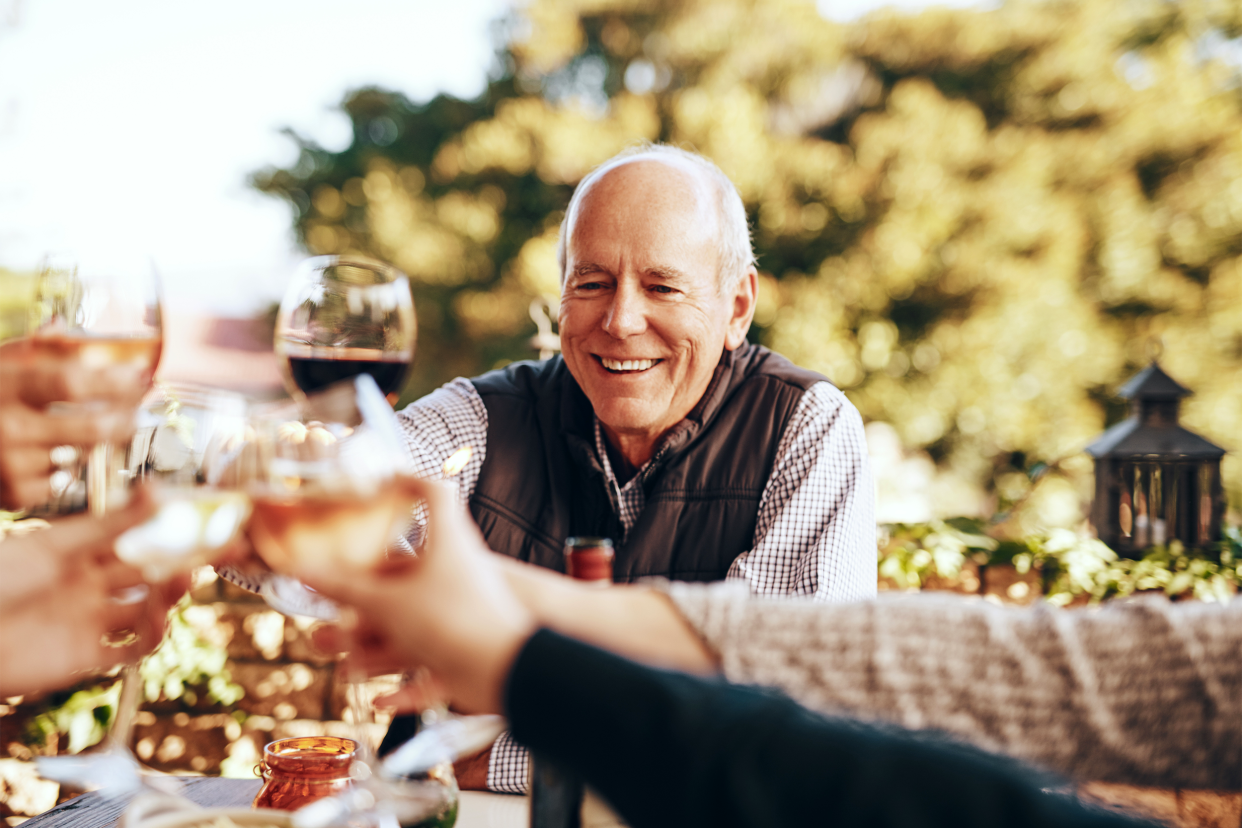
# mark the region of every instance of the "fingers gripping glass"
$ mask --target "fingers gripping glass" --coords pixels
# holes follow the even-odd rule
[[[121,534],[114,547],[119,559],[139,569],[149,584],[159,584],[198,565],[211,562],[234,543],[249,513],[249,497],[231,470],[245,446],[247,401],[239,395],[194,386],[164,385],[149,394],[139,412],[138,427],[125,454],[127,476],[145,481],[158,507],[155,515],[148,521]],[[116,795],[150,783],[151,770],[142,768],[131,751],[133,725],[144,683],[139,666],[124,666],[119,698],[107,737],[93,752],[79,756],[40,758],[39,769],[43,776],[81,786],[101,786],[106,795]]]
[[[272,607],[287,613],[336,620],[344,611],[298,582],[292,574],[305,568],[332,572],[343,578],[376,567],[410,523],[412,497],[396,480],[411,471],[395,416],[372,375],[364,373],[320,391],[256,413],[250,421],[255,447],[244,463],[253,509],[248,531],[258,553],[277,575],[266,579],[261,592]],[[365,796],[336,799],[303,818],[309,828],[322,819],[332,820],[333,807],[352,811],[386,808],[402,810],[406,825],[413,811],[428,816],[451,811],[458,796],[449,754],[437,757],[434,769],[414,763],[419,779],[385,773],[375,756],[369,726],[373,721],[370,701],[364,689],[366,676],[348,667],[350,715],[358,727],[354,777]],[[446,462],[446,474],[461,470],[472,451],[465,447]],[[424,737],[438,745],[446,740],[433,732]],[[478,726],[464,731],[477,736]]]
[[[40,357],[50,357],[46,364],[72,364],[84,372],[120,372],[133,387],[112,390],[116,399],[93,399],[54,403],[47,410],[51,416],[79,411],[99,412],[127,397],[135,408],[151,384],[163,349],[159,278],[150,262],[98,261],[80,257],[49,257],[41,267],[30,317],[30,357],[41,365]],[[72,511],[85,499],[94,514],[103,514],[110,504],[124,500],[127,481],[121,470],[122,457],[107,443],[82,447],[82,452],[68,446],[52,451],[52,459],[59,468],[52,478],[53,501],[49,506],[51,511]],[[85,486],[81,483],[78,457],[88,455]]]

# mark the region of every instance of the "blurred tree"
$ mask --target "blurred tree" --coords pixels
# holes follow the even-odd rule
[[[34,300],[38,274],[12,271],[0,267],[0,341],[20,336],[26,333],[31,304]]]
[[[413,279],[422,329],[411,398],[450,378],[530,356],[528,301],[558,292],[554,252],[558,222],[573,186],[589,169],[637,139],[668,141],[704,152],[735,180],[752,216],[763,279],[753,337],[835,380],[869,419],[891,422],[909,447],[926,448],[946,472],[995,490],[1001,503],[1025,499],[1034,462],[1070,456],[1123,413],[1111,392],[1149,360],[1158,337],[1167,370],[1196,391],[1184,410],[1187,425],[1232,450],[1224,470],[1234,509],[1242,507],[1242,5],[1233,0],[1026,0],[988,11],[931,9],[911,17],[882,12],[850,26],[824,21],[811,3],[791,0],[535,0],[503,22],[499,72],[480,99],[412,103],[399,94],[364,88],[345,99],[355,138],[345,151],[333,154],[290,132],[303,150],[295,167],[256,173],[254,185],[293,204],[296,231],[312,253],[362,251],[393,262]]]

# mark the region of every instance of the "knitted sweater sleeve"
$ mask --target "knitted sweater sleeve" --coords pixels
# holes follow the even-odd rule
[[[1193,602],[1171,603],[1161,598],[1112,603],[1102,608],[1063,610],[1044,605],[1025,608],[999,607],[977,599],[931,594],[905,595],[849,604],[817,604],[796,600],[757,600],[742,585],[728,582],[712,585],[660,583],[684,618],[717,656],[729,681],[776,686],[804,705],[822,712],[945,732],[1076,778],[1158,786],[1234,790],[1242,789],[1242,598],[1225,606]]]

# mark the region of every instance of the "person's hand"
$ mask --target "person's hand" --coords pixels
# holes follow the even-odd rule
[[[79,672],[136,660],[154,649],[162,640],[168,611],[184,592],[186,583],[180,580],[149,588],[149,593],[129,602],[120,602],[110,587],[116,580],[99,567],[85,567],[53,589],[45,592],[40,600],[29,601],[9,612],[0,613],[0,662],[4,665],[0,680],[0,696],[12,696],[34,691],[54,689],[72,683]]]
[[[350,658],[370,675],[427,668],[432,672],[456,707],[466,712],[501,712],[504,681],[521,647],[536,628],[532,614],[513,596],[474,523],[442,484],[409,478],[398,483],[410,496],[428,501],[427,539],[417,556],[396,558],[377,571],[328,571],[303,569],[295,573],[309,586],[352,609],[354,623],[345,625],[354,640]],[[326,632],[316,638],[320,646],[343,643],[343,637]]]
[[[71,682],[76,672],[134,659],[153,649],[161,640],[168,610],[183,594],[189,581],[182,577],[159,586],[145,586],[138,571],[117,561],[111,549],[116,536],[151,515],[155,507],[142,490],[138,490],[127,508],[98,520],[85,515],[67,519],[48,529],[0,541],[0,657],[0,697],[53,688]],[[124,641],[119,647],[107,642]]]
[[[116,559],[113,547],[116,538],[126,530],[150,518],[157,509],[147,489],[136,486],[126,507],[99,518],[84,514],[57,520],[50,528],[8,538],[0,542],[0,570],[4,575],[0,580],[0,612],[9,613],[28,601],[44,601],[46,592],[65,582],[75,573],[84,569],[96,569],[105,575],[111,590],[121,590],[143,582],[138,571],[121,563]]]
[[[49,452],[58,445],[87,446],[102,442],[127,440],[135,428],[134,412],[147,388],[144,370],[130,365],[87,366],[81,361],[32,348],[30,340],[16,340],[0,345],[0,508],[17,509],[45,503],[51,495],[50,478],[56,469]],[[54,411],[48,409],[55,403],[77,403],[80,407],[66,406]]]

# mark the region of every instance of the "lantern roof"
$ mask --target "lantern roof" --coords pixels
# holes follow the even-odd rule
[[[1192,395],[1191,391],[1178,383],[1162,370],[1154,360],[1151,365],[1125,383],[1118,391],[1118,396],[1125,399],[1173,400]]]
[[[1177,421],[1178,400],[1193,393],[1168,376],[1154,360],[1151,365],[1125,383],[1118,392],[1119,396],[1135,401],[1135,410],[1132,416],[1108,429],[1086,448],[1086,452],[1096,458],[1109,457],[1137,458],[1158,456],[1169,459],[1212,459],[1222,457],[1227,452],[1206,439],[1182,427]]]
[[[1178,425],[1158,427],[1144,424],[1135,416],[1113,425],[1084,450],[1094,457],[1136,457],[1156,455],[1197,459],[1209,459],[1221,457],[1227,452],[1206,439]]]

